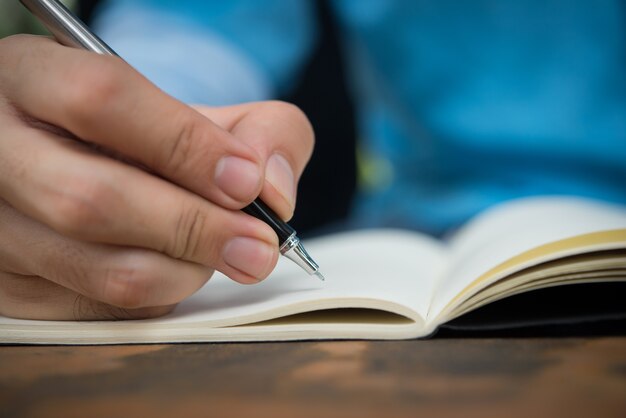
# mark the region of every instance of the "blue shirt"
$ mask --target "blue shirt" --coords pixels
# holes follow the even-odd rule
[[[352,217],[361,226],[402,226],[437,234],[458,226],[478,212],[498,202],[528,195],[557,194],[586,196],[626,204],[626,2],[617,0],[582,1],[554,0],[486,0],[467,2],[447,0],[336,0],[331,3],[341,28],[343,50],[348,57],[350,86],[355,99],[360,140],[359,154],[365,172]],[[167,91],[185,101],[220,104],[276,97],[289,89],[314,45],[317,30],[311,3],[303,0],[231,0],[225,1],[111,0],[97,23],[103,37],[132,64]]]

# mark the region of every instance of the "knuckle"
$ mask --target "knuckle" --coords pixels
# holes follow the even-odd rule
[[[296,133],[297,137],[304,141],[308,149],[312,151],[315,141],[313,128],[306,114],[296,105],[282,101],[271,101],[267,103],[267,111],[269,111],[273,117],[277,117],[281,119]]]
[[[204,235],[208,217],[199,207],[184,207],[178,215],[172,240],[170,242],[165,252],[175,258],[181,259],[192,260],[196,259],[199,252],[200,244]]]
[[[104,225],[107,220],[106,214],[102,209],[112,200],[113,194],[111,189],[106,183],[87,178],[73,180],[71,184],[67,184],[60,190],[55,191],[49,203],[48,214],[51,227],[64,235],[73,236],[79,236],[91,225]]]
[[[77,294],[74,299],[74,302],[72,306],[72,319],[76,321],[100,319],[106,317],[106,312],[103,310],[104,304],[86,297],[85,295]]]
[[[161,147],[162,151],[159,158],[155,163],[157,169],[163,173],[167,173],[171,176],[177,176],[188,163],[193,159],[196,148],[194,145],[199,143],[203,125],[199,118],[187,111],[180,111],[178,115],[174,117],[176,127],[172,136],[167,138],[167,142]]]
[[[124,88],[124,72],[117,61],[108,57],[91,56],[89,60],[85,59],[68,68],[66,75],[67,79],[65,95],[61,99],[61,103],[66,111],[79,122],[89,122],[94,117],[93,106],[102,106],[114,102]]]
[[[127,309],[133,309],[145,307],[152,290],[154,283],[154,277],[150,272],[151,270],[146,263],[136,261],[129,265],[118,267],[108,268],[105,273],[104,278],[104,287],[103,298],[105,302],[115,307]]]

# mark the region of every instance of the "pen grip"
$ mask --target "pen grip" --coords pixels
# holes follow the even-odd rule
[[[277,214],[263,202],[258,198],[249,205],[242,209],[242,211],[268,224],[276,233],[279,239],[279,245],[281,245],[291,236],[295,234],[295,230],[285,222],[279,218]]]

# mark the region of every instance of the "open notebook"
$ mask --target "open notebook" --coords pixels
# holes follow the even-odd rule
[[[29,343],[86,344],[323,339],[406,339],[429,336],[442,324],[492,301],[537,288],[587,282],[626,281],[626,208],[577,198],[559,197],[538,197],[514,201],[495,207],[476,217],[445,243],[413,232],[397,230],[368,230],[327,236],[305,243],[319,263],[327,279],[324,283],[308,276],[289,262],[281,260],[275,272],[262,283],[249,286],[239,285],[220,275],[213,277],[206,286],[178,306],[174,312],[162,318],[136,321],[66,322],[18,320],[0,317],[0,343]]]

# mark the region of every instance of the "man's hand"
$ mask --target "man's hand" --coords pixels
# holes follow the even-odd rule
[[[294,106],[277,102],[257,103],[221,108],[191,108],[168,96],[119,59],[68,48],[42,37],[18,36],[0,40],[0,314],[20,318],[47,319],[93,319],[150,317],[163,314],[203,285],[215,269],[242,283],[253,283],[269,275],[279,257],[275,233],[264,223],[239,211],[259,195],[283,218],[290,218],[294,209],[297,182],[312,151],[313,133],[305,116]]]

